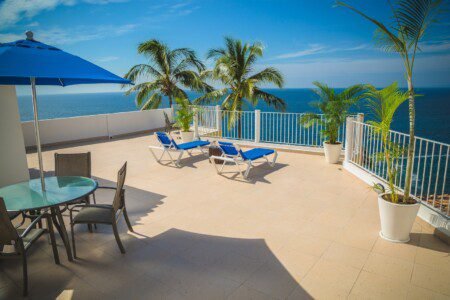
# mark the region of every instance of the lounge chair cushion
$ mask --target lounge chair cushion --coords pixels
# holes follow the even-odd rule
[[[209,145],[210,143],[209,141],[205,141],[197,140],[199,141],[195,141],[179,144],[177,144],[176,148],[183,150],[188,150]]]
[[[170,146],[171,144],[171,140],[167,135],[166,133],[162,132],[156,132],[158,138],[162,145],[163,144],[165,146]]]
[[[220,142],[219,140],[219,145],[221,149],[224,153],[224,154],[232,156],[236,156],[238,155],[238,151],[235,146],[231,143],[227,142]]]
[[[250,161],[258,159],[268,155],[274,154],[272,153],[276,152],[272,149],[262,148],[256,148],[244,152],[242,151],[241,150],[241,154],[244,160],[250,160]]]

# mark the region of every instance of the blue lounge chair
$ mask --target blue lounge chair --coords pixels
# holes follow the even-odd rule
[[[164,132],[156,132],[157,139],[162,146],[149,146],[149,149],[154,157],[158,163],[161,163],[163,157],[165,153],[167,153],[172,163],[173,163],[178,167],[180,167],[180,161],[182,157],[184,152],[187,152],[190,156],[193,150],[200,150],[204,155],[208,155],[208,153],[203,151],[205,147],[211,143],[208,141],[204,141],[200,140],[179,144],[178,144],[170,137]],[[153,150],[155,149],[162,150],[162,154],[160,158],[157,157]],[[170,152],[174,152],[179,153],[177,160],[175,161],[170,153]]]
[[[221,173],[226,163],[229,162],[234,163],[237,167],[239,171],[246,180],[250,171],[253,166],[252,162],[253,162],[259,159],[265,159],[269,163],[271,167],[275,167],[276,160],[278,155],[276,150],[272,149],[262,148],[255,148],[247,151],[243,151],[236,145],[232,143],[219,141],[218,144],[222,152],[222,156],[211,156],[210,158],[212,161],[218,174],[222,174]],[[215,161],[216,159],[224,161],[222,165],[219,169]],[[245,171],[241,171],[239,165],[246,164],[247,166]],[[268,158],[269,155],[273,155],[273,160],[270,162]]]

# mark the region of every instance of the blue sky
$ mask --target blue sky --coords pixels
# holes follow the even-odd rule
[[[259,41],[265,45],[264,57],[259,61],[258,68],[269,66],[277,67],[285,76],[287,88],[308,87],[316,80],[325,82],[334,87],[342,87],[361,82],[382,86],[397,80],[401,85],[405,85],[402,64],[396,55],[385,53],[375,48],[373,40],[374,26],[353,13],[342,8],[333,8],[334,1],[324,0],[317,1],[307,0],[229,0],[225,1],[199,0],[182,1],[178,0],[153,1],[149,0],[0,0],[0,43],[23,38],[25,30],[34,30],[36,40],[53,45],[89,60],[119,75],[123,75],[132,65],[146,61],[136,53],[138,43],[154,37],[163,41],[171,47],[191,47],[203,59],[208,49],[223,45],[223,36],[230,36],[250,42]],[[414,84],[419,87],[450,87],[450,19],[447,13],[441,17],[441,22],[432,27],[422,45],[422,52],[417,60]],[[383,0],[347,0],[380,20],[387,21],[390,13],[387,3]],[[61,88],[41,88],[47,92],[92,92],[121,90],[117,85],[96,85]]]

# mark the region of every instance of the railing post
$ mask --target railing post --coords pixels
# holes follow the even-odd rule
[[[365,122],[364,121],[364,114],[362,113],[358,113],[357,116],[356,121],[358,122],[355,127],[355,138],[354,143],[357,157],[361,160],[363,157],[362,158],[363,152],[363,144],[362,146],[363,136],[364,126],[360,125]]]
[[[220,105],[216,105],[215,107],[216,117],[216,125],[217,133],[218,137],[222,137],[222,120],[221,109]]]
[[[345,142],[345,148],[344,165],[348,164],[351,161],[352,157],[353,150],[355,137],[354,134],[354,122],[355,118],[349,115],[346,119],[346,123]]]
[[[260,133],[261,115],[261,111],[259,110],[255,110],[255,125],[254,123],[255,129],[255,135],[254,139],[255,143],[259,143],[260,141]]]
[[[194,138],[197,140],[201,139],[200,138],[198,124],[198,119],[199,121],[198,114],[198,109],[194,107],[193,110],[194,116],[193,120],[194,126]]]

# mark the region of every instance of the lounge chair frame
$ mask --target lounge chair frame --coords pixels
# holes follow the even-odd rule
[[[203,149],[209,145],[204,145],[195,147],[190,149],[182,149],[177,146],[172,138],[170,138],[170,144],[165,144],[158,138],[158,140],[161,146],[150,146],[148,147],[153,156],[158,163],[163,164],[163,159],[166,153],[169,158],[171,163],[172,163],[177,167],[181,167],[180,161],[183,156],[185,152],[190,156],[192,156],[194,150],[200,151],[204,156],[209,156],[208,152]],[[161,150],[162,152],[159,158],[153,150]],[[178,155],[175,160],[171,153],[177,153]]]
[[[256,161],[260,159],[265,159],[268,164],[272,167],[275,166],[278,155],[277,150],[273,149],[274,152],[257,159],[253,160],[248,160],[244,159],[241,155],[242,151],[239,146],[231,143],[228,143],[236,148],[238,154],[236,155],[225,154],[223,151],[221,156],[211,156],[210,158],[216,170],[217,174],[222,174],[223,169],[227,162],[235,164],[237,168],[239,173],[243,176],[244,179],[247,179],[250,171],[254,166],[252,162]],[[224,162],[220,166],[220,168],[216,162],[216,159]],[[243,170],[241,170],[240,165],[246,165],[246,168]],[[274,155],[271,162],[267,156]]]

